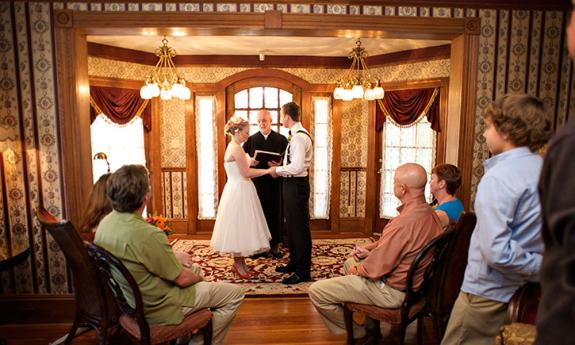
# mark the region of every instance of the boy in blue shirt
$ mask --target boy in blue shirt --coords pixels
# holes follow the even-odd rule
[[[460,293],[455,303],[442,344],[493,344],[500,328],[505,322],[507,305],[513,294],[520,286],[529,281],[538,281],[543,249],[541,234],[541,212],[537,186],[543,160],[536,151],[543,146],[551,135],[551,124],[544,111],[543,104],[539,99],[526,95],[507,95],[498,99],[487,109],[484,117],[487,127],[483,135],[493,156],[484,162],[485,173],[479,184],[475,202],[477,221],[469,248],[468,263]]]

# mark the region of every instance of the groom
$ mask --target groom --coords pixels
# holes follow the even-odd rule
[[[281,111],[281,120],[283,126],[290,129],[291,140],[286,150],[286,155],[282,166],[272,167],[271,174],[274,177],[280,176],[284,178],[283,183],[283,197],[284,213],[287,230],[290,259],[287,265],[275,267],[277,272],[288,273],[294,273],[281,281],[285,284],[294,284],[311,280],[310,274],[311,266],[311,251],[312,245],[309,221],[309,198],[310,194],[309,175],[309,168],[312,160],[313,144],[310,135],[300,122],[300,108],[296,103],[290,102],[283,105]]]

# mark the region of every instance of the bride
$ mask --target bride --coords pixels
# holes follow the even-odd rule
[[[234,258],[234,263],[232,269],[240,278],[246,279],[251,277],[252,273],[248,268],[244,258],[248,256],[269,250],[269,241],[271,237],[255,187],[250,178],[262,176],[269,173],[271,169],[258,169],[250,168],[250,157],[243,150],[241,144],[246,141],[249,136],[249,123],[240,117],[234,116],[229,119],[225,127],[225,134],[230,135],[232,139],[226,149],[224,156],[224,165],[228,180],[223,190],[219,204],[211,242],[212,249],[221,254],[231,254]]]

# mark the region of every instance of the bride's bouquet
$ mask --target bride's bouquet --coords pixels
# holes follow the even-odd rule
[[[152,214],[152,215],[148,214],[148,216],[145,220],[150,224],[155,226],[161,230],[163,231],[166,236],[171,235],[173,232],[168,221],[167,222],[167,218],[161,215]]]

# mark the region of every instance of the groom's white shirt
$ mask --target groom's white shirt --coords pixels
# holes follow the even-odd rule
[[[287,163],[288,157],[284,157],[283,166],[277,167],[276,172],[279,175],[283,177],[304,177],[308,175],[308,171],[313,157],[313,147],[311,139],[308,135],[301,133],[296,133],[301,130],[309,133],[301,124],[300,122],[296,122],[290,129],[292,137],[286,149],[286,155],[289,155],[290,164]]]

